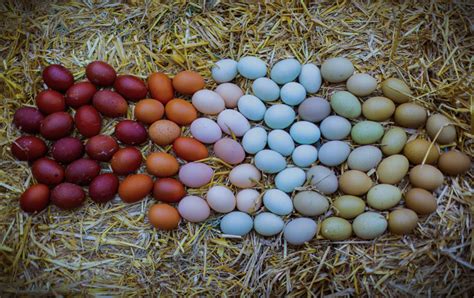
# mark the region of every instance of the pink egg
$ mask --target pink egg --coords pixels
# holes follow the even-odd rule
[[[193,162],[184,165],[180,167],[179,174],[179,180],[186,186],[194,188],[198,188],[209,183],[211,181],[214,171],[211,167],[203,163]]]
[[[235,136],[239,137],[243,136],[250,128],[250,124],[246,118],[239,112],[231,109],[227,109],[218,114],[217,122],[220,127],[224,133],[231,135],[231,131]]]
[[[244,189],[237,193],[236,199],[237,203],[237,209],[243,212],[245,212],[251,214],[255,213],[261,207],[262,201],[261,197],[259,192],[253,189]]]
[[[183,218],[190,222],[201,222],[207,219],[210,215],[210,210],[209,206],[204,199],[197,196],[187,196],[182,198],[178,205],[178,211]]]
[[[205,89],[203,89],[196,92],[192,97],[192,103],[196,109],[200,112],[204,114],[215,115],[219,113],[225,109],[225,103],[222,97],[217,93],[213,91]]]
[[[214,186],[208,190],[206,197],[207,202],[212,209],[217,212],[222,213],[228,213],[235,209],[236,203],[236,199],[234,195],[231,190],[226,187],[222,186]]]
[[[217,141],[214,145],[214,152],[217,157],[228,163],[233,165],[241,163],[245,158],[245,153],[243,148],[240,143],[232,139],[228,138],[224,138]]]
[[[261,178],[261,174],[259,170],[254,166],[250,164],[241,164],[232,169],[229,175],[229,179],[232,184],[240,188],[250,188],[254,186],[259,182]]]
[[[235,108],[237,105],[239,98],[243,96],[243,92],[241,88],[237,85],[232,83],[225,83],[218,85],[217,88],[216,87],[215,92],[219,94],[223,99],[227,108]]]
[[[222,132],[218,124],[214,121],[210,119],[206,118],[198,118],[191,123],[190,130],[193,137],[205,144],[212,144],[219,140],[222,136]]]

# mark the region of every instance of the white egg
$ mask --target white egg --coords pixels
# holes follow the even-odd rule
[[[276,104],[267,109],[264,116],[264,121],[267,126],[274,129],[283,129],[289,126],[294,122],[296,114],[292,107],[284,104]]]
[[[255,161],[255,166],[260,170],[265,173],[273,174],[279,172],[285,168],[287,164],[285,158],[279,153],[275,151],[267,149],[260,151],[256,154],[254,159]]]
[[[232,80],[236,77],[237,73],[237,63],[235,60],[231,59],[223,59],[216,62],[211,71],[212,78],[218,83],[222,83],[231,81]]]
[[[226,213],[230,212],[235,209],[236,203],[236,199],[234,195],[231,190],[226,187],[222,186],[212,186],[208,191],[206,197],[207,202],[212,209],[217,212],[222,213]]]
[[[261,201],[260,194],[257,190],[253,189],[244,189],[239,192],[238,192],[236,196],[237,204],[237,209],[243,212],[245,212],[251,214],[255,213],[258,209],[260,209],[262,203]]]
[[[283,130],[277,129],[276,130],[272,130],[268,135],[267,141],[268,143],[269,148],[279,153],[284,156],[288,156],[291,155],[295,147],[295,145],[292,138],[290,134]]]
[[[274,101],[278,99],[280,96],[280,88],[275,82],[268,78],[264,77],[256,79],[253,83],[252,86],[253,94],[263,101],[268,102]]]
[[[267,72],[267,68],[265,62],[259,58],[252,56],[247,56],[240,59],[237,65],[238,72],[244,77],[248,79],[254,80],[260,77],[264,77],[265,76]]]
[[[261,127],[254,127],[247,131],[244,135],[242,139],[242,145],[244,149],[247,153],[254,154],[264,149],[267,143],[267,132]]]
[[[220,227],[223,234],[231,235],[244,236],[252,230],[253,226],[253,221],[251,217],[246,213],[238,211],[233,212],[229,213],[222,218],[220,223]]]
[[[287,194],[280,190],[276,189],[268,189],[264,194],[263,199],[263,203],[266,209],[275,214],[283,216],[290,214],[293,210],[293,204],[291,198]]]
[[[224,133],[231,135],[231,131],[237,137],[243,136],[250,128],[250,124],[246,118],[242,114],[237,111],[229,109],[227,109],[219,113],[217,120],[218,124]]]
[[[318,152],[316,148],[316,147],[309,145],[301,145],[297,147],[296,147],[292,154],[292,158],[293,162],[296,166],[303,167],[307,167],[316,162],[318,156]]]
[[[259,170],[255,166],[251,164],[240,164],[232,169],[229,175],[229,179],[232,184],[237,187],[242,188],[249,188],[255,186],[259,182],[261,178],[261,174]]]
[[[299,83],[304,86],[305,90],[306,88],[307,93],[316,93],[320,88],[322,81],[320,70],[315,64],[309,63],[311,64],[306,64],[302,66],[301,72],[299,76]]]
[[[288,222],[284,229],[284,237],[287,242],[293,245],[300,245],[313,239],[316,234],[317,230],[317,225],[315,221],[311,219],[307,218],[298,218],[292,220]]]
[[[275,186],[280,190],[289,193],[294,192],[295,188],[299,187],[303,185],[306,179],[306,175],[304,171],[296,166],[291,168],[287,168],[278,173],[275,178]]]
[[[251,95],[245,95],[239,98],[237,105],[239,112],[245,117],[249,120],[254,121],[259,121],[263,119],[266,111],[265,105],[260,99],[255,96]]]
[[[296,82],[289,82],[284,85],[281,89],[280,96],[282,101],[287,104],[293,106],[298,105],[302,102],[303,102],[306,97],[306,90],[303,85],[300,84]]]
[[[330,141],[320,146],[318,153],[319,157],[319,161],[323,164],[327,166],[336,166],[341,164],[347,159],[349,155],[351,150],[348,144],[344,142],[340,141]]]
[[[191,123],[190,129],[192,136],[201,142],[208,144],[212,144],[222,138],[222,132],[218,124],[212,120],[208,118],[198,118]]]
[[[279,233],[283,230],[284,225],[284,221],[278,216],[272,213],[268,212],[264,212],[257,215],[254,220],[254,230],[259,234],[263,236],[271,236],[275,235]]]
[[[313,144],[320,139],[320,131],[317,125],[313,123],[306,121],[298,121],[291,126],[290,130],[290,134],[294,141],[300,144]]]
[[[295,59],[285,59],[278,62],[272,67],[270,76],[272,80],[281,85],[293,81],[297,78],[301,71],[301,64]]]
[[[345,138],[350,134],[352,126],[350,122],[345,118],[337,115],[333,115],[326,118],[321,122],[320,127],[321,132],[324,137],[329,140],[341,140]]]

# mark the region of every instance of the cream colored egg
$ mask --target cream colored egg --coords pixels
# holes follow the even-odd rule
[[[386,121],[392,116],[395,111],[395,105],[393,101],[385,97],[379,96],[375,97],[372,97],[366,100],[362,105],[362,112],[365,117],[370,120],[375,121]]]

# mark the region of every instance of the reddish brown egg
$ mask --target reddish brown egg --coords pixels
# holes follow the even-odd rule
[[[153,182],[152,178],[147,175],[143,174],[136,174],[128,176],[120,183],[118,193],[122,200],[127,203],[133,203],[141,200],[145,197],[152,191],[153,187]]]
[[[151,96],[165,105],[169,101],[174,97],[174,91],[171,79],[167,75],[163,73],[156,72],[151,74],[148,79],[148,87],[150,91]]]
[[[208,151],[205,145],[195,139],[188,137],[178,137],[173,143],[173,149],[177,156],[187,161],[194,161],[203,159],[208,157]]]
[[[155,181],[153,189],[153,197],[157,200],[170,203],[179,202],[186,194],[186,192],[183,184],[177,180],[172,178],[160,178]]]
[[[53,144],[51,152],[53,158],[57,161],[63,163],[69,163],[82,157],[84,153],[84,147],[82,143],[79,139],[72,137],[66,137],[60,139]]]
[[[126,147],[128,148],[123,148],[117,151],[113,156],[111,160],[111,166],[114,172],[119,175],[125,175],[130,174],[138,170],[142,162],[142,154],[137,148],[133,147]]]
[[[81,206],[85,200],[85,193],[83,189],[79,186],[71,183],[62,183],[56,186],[51,192],[51,196],[50,198],[52,203],[58,207],[66,210],[73,209]]]
[[[104,135],[96,135],[88,140],[85,147],[86,152],[92,159],[100,161],[105,162],[109,161],[112,157],[119,149],[119,147],[115,139],[110,136]]]
[[[179,126],[175,123],[171,121],[163,119],[164,120],[159,120],[155,122],[150,126],[148,131],[149,135],[153,142],[158,145],[163,146],[171,144],[176,139],[180,136],[181,130]]]
[[[180,125],[188,125],[192,123],[197,117],[197,112],[193,105],[189,102],[183,99],[175,98],[170,101],[166,104],[165,109],[166,117],[170,120]]]
[[[84,136],[89,138],[96,135],[100,133],[102,121],[101,117],[98,111],[94,107],[89,105],[86,105],[79,108],[74,115],[74,119],[75,125],[80,134]]]
[[[46,116],[41,123],[40,130],[41,135],[45,138],[51,140],[56,140],[69,135],[74,125],[72,117],[68,113],[64,112],[57,112]]]
[[[49,88],[59,91],[65,91],[74,84],[74,78],[72,74],[68,69],[61,65],[56,64],[52,64],[45,68],[42,74],[43,80]]]
[[[115,128],[115,135],[118,140],[125,144],[130,145],[138,145],[144,143],[148,138],[148,134],[145,128],[141,123],[131,120],[123,120],[118,123]]]
[[[67,90],[65,99],[67,105],[72,107],[76,109],[84,105],[90,104],[92,98],[97,91],[97,88],[92,83],[88,82],[78,82],[72,86]]]
[[[155,204],[150,207],[148,213],[148,217],[151,225],[158,229],[165,230],[171,230],[177,228],[181,218],[177,210],[172,206],[168,204]]]
[[[135,76],[129,75],[121,75],[116,78],[114,85],[114,89],[126,99],[132,101],[137,101],[146,97],[148,91],[146,86],[144,82],[139,78]]]
[[[34,136],[22,136],[17,139],[12,143],[11,147],[11,151],[13,155],[19,160],[28,161],[32,161],[37,159],[45,155],[47,151],[46,145],[44,141]]]
[[[64,180],[65,173],[63,168],[55,161],[48,158],[40,158],[33,163],[32,168],[32,173],[36,180],[40,183],[48,185],[56,185],[60,183]]]
[[[162,118],[164,113],[164,107],[162,103],[157,100],[153,99],[143,99],[138,102],[135,106],[134,113],[137,120],[143,123],[147,124],[151,124],[156,121]]]
[[[44,117],[38,109],[30,107],[23,107],[18,109],[17,109],[14,115],[13,122],[17,128],[18,127],[21,130],[28,133],[36,133],[40,131],[41,122],[43,121]]]
[[[205,82],[203,78],[199,73],[192,71],[187,70],[179,72],[173,79],[172,82],[174,89],[182,94],[188,95],[192,95],[197,91],[203,89],[205,85]]]
[[[80,185],[88,185],[93,179],[99,175],[100,171],[100,166],[97,161],[89,159],[83,158],[75,161],[68,165],[66,169],[65,174],[66,181],[72,183]]]
[[[50,191],[47,185],[43,184],[37,184],[29,187],[21,196],[19,200],[20,206],[23,211],[31,213],[38,212],[42,211],[48,206],[50,197]]]
[[[36,104],[41,112],[45,114],[51,114],[57,112],[65,111],[66,107],[64,95],[52,89],[48,89],[40,92],[36,97]]]
[[[117,193],[119,185],[119,181],[116,175],[109,173],[99,175],[93,179],[89,186],[89,195],[94,202],[100,203],[104,203],[109,201],[113,199]]]
[[[105,116],[114,118],[115,117],[120,117],[126,115],[128,109],[128,105],[125,99],[121,95],[116,92],[109,90],[100,90],[95,93],[92,101],[93,105],[99,112]]]
[[[179,164],[175,157],[167,153],[163,152],[154,152],[147,156],[146,162],[147,170],[150,174],[159,177],[167,177],[175,175],[179,169]]]
[[[101,61],[95,61],[88,64],[86,68],[86,75],[89,81],[94,84],[98,86],[112,86],[116,78],[116,72],[112,66],[105,62]]]

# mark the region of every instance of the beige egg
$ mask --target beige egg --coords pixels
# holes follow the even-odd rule
[[[261,174],[259,170],[254,166],[250,164],[240,164],[232,169],[229,175],[229,179],[232,184],[240,188],[250,188],[254,186],[259,182],[261,178]]]
[[[352,233],[352,227],[350,223],[345,219],[337,217],[329,217],[324,220],[321,224],[321,233],[324,238],[334,241],[340,241],[345,240],[351,237]]]
[[[241,88],[237,85],[232,83],[225,83],[218,85],[214,92],[218,93],[221,96],[225,103],[226,108],[235,108],[240,97],[243,96],[243,92]]]
[[[347,81],[346,86],[348,90],[352,93],[357,96],[366,96],[374,92],[377,86],[377,81],[375,78],[368,74],[364,73],[356,73],[358,74],[353,74]]]
[[[365,173],[357,170],[350,170],[343,173],[339,178],[339,186],[340,190],[346,194],[353,195],[357,196],[365,194],[371,188],[373,183],[369,176]]]
[[[399,125],[403,127],[412,128],[418,128],[424,126],[426,122],[427,114],[426,109],[419,105],[412,103],[405,103],[398,106],[395,111],[394,118],[395,122]]]
[[[326,212],[329,208],[329,203],[326,197],[323,196],[316,192],[312,191],[303,191],[296,194],[293,200],[294,208],[301,214],[307,216],[315,216],[320,215]]]
[[[386,158],[381,161],[376,170],[378,178],[381,183],[392,184],[396,184],[400,182],[405,176],[408,172],[409,166],[409,162],[407,158],[402,155],[396,154]]]
[[[384,210],[389,209],[397,205],[401,201],[402,196],[401,192],[399,188],[389,184],[378,184],[373,187],[368,191],[367,196],[367,202],[370,207],[380,210]]]
[[[207,89],[203,89],[196,92],[192,97],[192,103],[197,110],[201,113],[211,115],[215,115],[219,113],[225,109],[225,102],[223,98],[216,92]]]
[[[418,165],[411,169],[409,175],[410,180],[411,184],[415,187],[422,188],[428,190],[433,190],[441,186],[444,181],[444,177],[442,173],[436,167],[426,164],[422,165]]]
[[[361,198],[355,196],[349,195],[344,195],[339,197],[333,202],[333,206],[335,210],[336,215],[346,219],[350,219],[354,218],[360,214],[364,212],[366,204]]]
[[[321,74],[324,79],[325,80],[331,83],[336,83],[345,81],[352,75],[354,71],[354,67],[352,63],[349,59],[342,57],[338,57],[334,58],[330,58],[324,61],[321,66]]]
[[[376,97],[372,97],[366,100],[362,105],[362,112],[365,117],[370,120],[375,121],[385,121],[389,119],[393,114],[395,110],[395,105],[392,100],[385,97],[378,96]]]
[[[426,156],[425,163],[432,164],[436,164],[438,160],[439,156],[439,148],[435,144],[431,146],[431,144],[429,141],[422,139],[415,139],[410,141],[406,144],[404,148],[403,153],[413,165],[421,164]]]
[[[406,131],[399,127],[394,127],[386,131],[381,141],[381,148],[382,152],[386,155],[392,155],[400,153],[403,149],[407,141],[407,136]]]
[[[403,103],[408,102],[411,97],[412,93],[409,87],[406,83],[399,79],[395,78],[389,78],[382,82],[382,91],[384,95],[392,100],[396,103]]]
[[[388,219],[389,229],[391,233],[399,235],[403,235],[411,233],[417,226],[418,218],[417,214],[413,211],[409,209],[404,208],[400,208],[391,212]]]
[[[454,142],[456,139],[457,135],[455,127],[449,119],[443,115],[439,114],[432,114],[428,119],[426,123],[426,129],[427,133],[430,137],[430,138],[434,140],[438,132],[441,131],[436,140],[439,144],[448,144]]]

